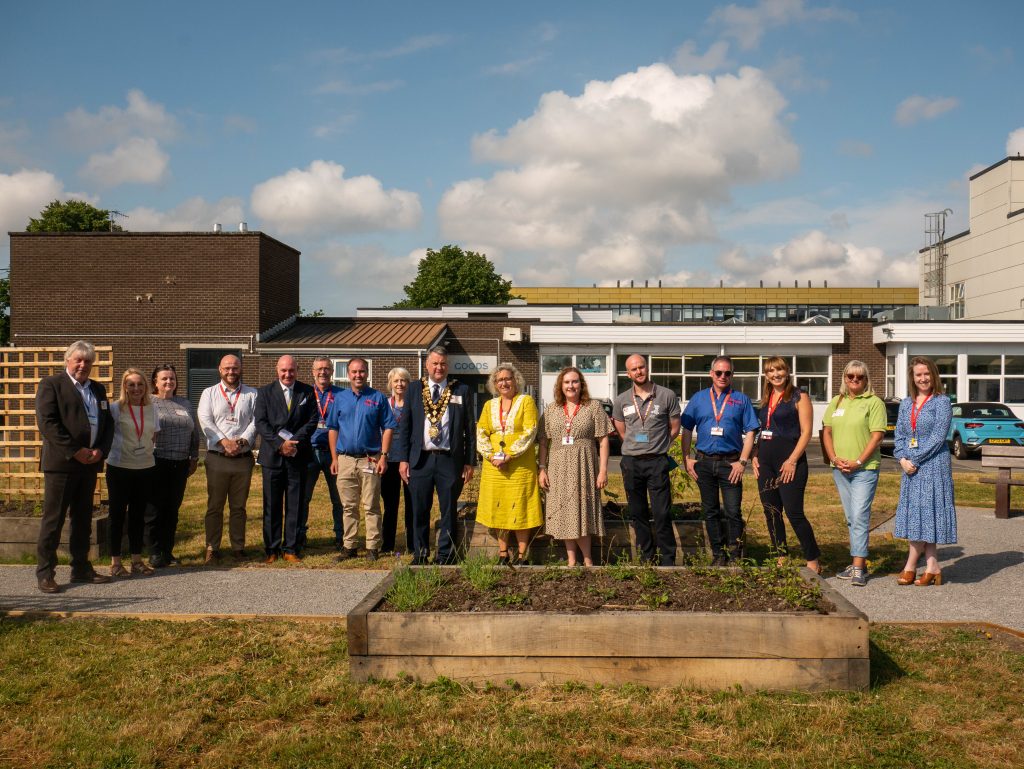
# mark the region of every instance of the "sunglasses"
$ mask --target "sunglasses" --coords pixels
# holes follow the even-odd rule
[[[860,381],[866,379],[865,375],[855,374],[847,374],[845,378],[849,381]]]
[[[719,370],[715,370],[711,373],[716,377],[731,377],[733,374],[733,372],[728,370],[724,371]]]

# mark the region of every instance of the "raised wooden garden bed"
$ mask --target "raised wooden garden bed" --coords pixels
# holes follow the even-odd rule
[[[380,611],[381,605],[395,578],[393,573],[347,616],[347,628],[352,677],[357,681],[407,676],[426,681],[441,676],[469,683],[498,685],[578,682],[609,685],[632,683],[654,687],[683,686],[714,689],[740,686],[753,689],[798,690],[863,690],[869,683],[868,624],[866,616],[809,571],[803,570],[803,579],[820,585],[824,601],[835,608],[825,613],[810,611],[733,611],[603,610],[583,612],[543,611]]]
[[[0,558],[20,558],[27,555],[36,556],[37,546],[41,517],[10,517],[0,516]],[[94,559],[107,555],[107,514],[94,515],[91,528],[89,558]],[[63,526],[58,554],[65,556],[69,555],[68,547],[70,532],[70,522],[66,520]]]

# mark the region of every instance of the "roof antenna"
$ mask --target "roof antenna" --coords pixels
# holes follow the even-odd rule
[[[112,209],[108,211],[109,231],[113,232],[115,225],[115,217],[118,217],[126,219],[130,217],[128,215],[116,210]]]

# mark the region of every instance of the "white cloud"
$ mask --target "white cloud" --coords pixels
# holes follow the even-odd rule
[[[801,56],[794,55],[792,56],[780,56],[775,61],[766,71],[768,78],[782,87],[795,91],[806,92],[826,92],[829,87],[829,80],[808,73]]]
[[[86,164],[79,172],[81,176],[100,186],[111,187],[126,183],[153,184],[159,183],[167,177],[169,157],[161,148],[155,139],[134,137],[124,141],[108,153],[97,153],[90,156]]]
[[[426,255],[426,248],[415,249],[403,255],[397,255],[378,244],[353,244],[337,241],[330,241],[303,253],[303,265],[302,306],[309,308],[324,308],[329,314],[343,310],[347,312],[356,307],[377,307],[391,304],[403,298],[403,287],[415,278],[420,260]]]
[[[890,256],[883,248],[872,246],[861,246],[849,241],[837,242],[818,230],[811,230],[771,249],[770,254],[748,255],[743,248],[733,248],[719,256],[719,263],[728,272],[728,279],[738,284],[751,284],[756,280],[787,285],[793,280],[808,281],[820,286],[826,279],[832,287],[853,287],[874,285],[877,279],[887,286],[917,286],[918,278],[916,250]]]
[[[347,48],[325,49],[311,53],[311,59],[334,64],[392,59],[402,57],[445,46],[453,40],[451,35],[438,33],[425,35],[415,36],[392,48],[365,52],[358,52]]]
[[[0,173],[0,230],[4,235],[4,241],[7,241],[6,233],[10,231],[23,231],[32,217],[36,217],[47,204],[56,199],[67,199],[63,183],[51,173],[40,170],[23,170],[10,174]]]
[[[282,175],[267,180],[254,187],[251,198],[252,211],[261,219],[285,234],[301,232],[349,233],[412,228],[419,224],[422,214],[419,198],[415,193],[402,190],[385,190],[379,180],[369,175],[345,178],[343,166],[329,161],[319,160],[312,162],[307,169],[292,169]]]
[[[857,140],[842,140],[839,145],[840,154],[848,156],[866,158],[874,155],[874,147],[869,143]]]
[[[134,137],[143,137],[172,142],[181,134],[181,127],[177,119],[168,113],[163,105],[149,100],[141,90],[133,89],[127,93],[127,107],[103,106],[95,113],[90,113],[80,107],[66,114],[62,120],[63,127],[74,145],[85,148],[102,147]]]
[[[483,71],[486,75],[509,76],[515,75],[533,68],[534,66],[547,58],[545,53],[536,55],[512,61],[497,65],[486,67]]]
[[[783,176],[798,168],[798,151],[779,117],[786,104],[774,86],[757,69],[743,68],[738,75],[678,76],[665,64],[655,64],[607,81],[590,81],[578,97],[555,91],[543,95],[534,113],[501,134],[494,130],[474,138],[473,149],[478,160],[512,166],[489,177],[459,181],[444,194],[438,210],[444,237],[490,243],[503,250],[537,251],[546,263],[555,251],[571,265],[584,253],[599,270],[622,269],[622,277],[654,277],[664,269],[665,247],[714,237],[710,208],[729,199],[734,187]],[[546,272],[550,265],[516,265],[519,275],[530,266]]]
[[[171,210],[161,211],[146,207],[138,207],[125,212],[128,218],[120,223],[128,230],[138,232],[173,231],[212,231],[214,223],[221,223],[227,230],[231,230],[239,222],[245,220],[243,203],[239,198],[227,197],[212,203],[207,202],[204,198],[198,196],[186,200]]]
[[[897,107],[894,117],[896,123],[903,126],[909,126],[921,121],[933,119],[959,106],[959,100],[952,97],[944,97],[930,98],[918,95],[913,95],[903,100]]]
[[[851,21],[856,17],[852,12],[830,7],[808,7],[803,0],[760,0],[754,6],[740,6],[733,4],[715,9],[709,18],[709,24],[721,28],[724,36],[735,39],[742,50],[750,50],[757,47],[763,34],[768,30],[796,23],[839,21]]]
[[[327,139],[341,134],[345,132],[352,126],[356,119],[356,116],[352,114],[345,114],[334,118],[325,123],[315,126],[312,130],[314,137],[321,139]]]
[[[404,85],[404,81],[400,80],[379,81],[359,84],[343,79],[336,79],[322,84],[314,89],[314,94],[323,95],[365,96],[377,93],[384,93],[398,89]]]
[[[1014,156],[1024,153],[1024,128],[1019,128],[1009,133],[1006,144],[1006,156]]]
[[[686,40],[675,52],[671,62],[674,69],[681,74],[702,73],[708,73],[730,68],[733,64],[728,57],[729,43],[725,41],[715,41],[704,54],[698,54],[696,41]]]

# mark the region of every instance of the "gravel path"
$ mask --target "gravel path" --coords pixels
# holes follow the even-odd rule
[[[150,577],[128,578],[101,585],[69,585],[70,567],[58,567],[57,580],[63,591],[53,595],[41,594],[37,588],[34,566],[0,566],[0,611],[80,612],[128,615],[209,615],[299,617],[344,617],[388,572],[376,571],[247,568],[219,569],[196,568],[162,569]],[[106,567],[100,567],[100,573],[106,573]]]
[[[992,509],[962,508],[958,510],[958,544],[939,546],[938,554],[945,583],[939,587],[898,586],[895,574],[873,576],[863,588],[852,587],[849,582],[832,577],[827,582],[876,622],[890,621],[937,622],[984,621],[1024,631],[1024,552],[1024,515],[1003,520],[995,519]],[[894,518],[879,527],[876,532],[893,532]]]

